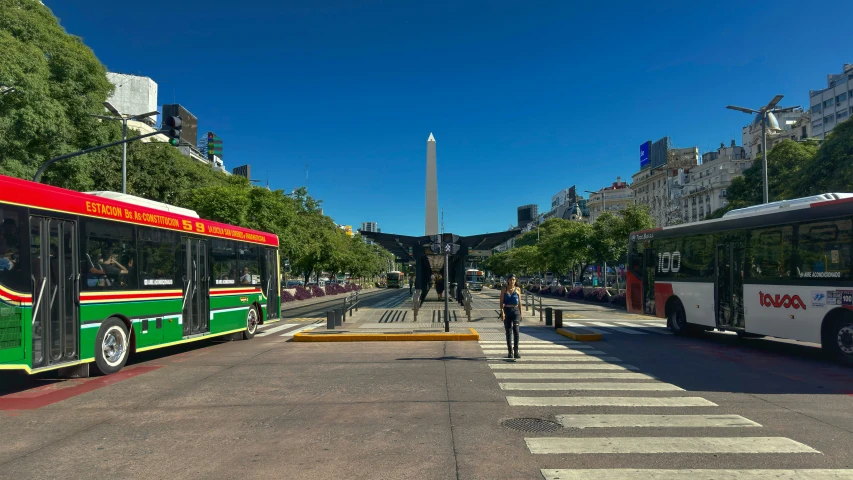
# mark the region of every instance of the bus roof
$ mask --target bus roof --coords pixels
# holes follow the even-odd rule
[[[170,230],[271,246],[279,246],[279,240],[275,234],[257,231],[221,223],[200,219],[194,211],[112,192],[83,193],[11,177],[0,175],[0,202],[37,208],[50,211],[135,224]]]
[[[849,203],[853,206],[853,193],[827,193],[796,199],[786,200],[736,209],[726,213],[721,218],[648,230],[632,232],[631,238],[637,235],[659,232],[671,232],[675,233],[679,230],[700,227],[724,230],[729,223],[741,223],[751,218],[758,220],[769,216],[813,208],[829,207],[835,205]],[[798,217],[807,212],[802,212]]]

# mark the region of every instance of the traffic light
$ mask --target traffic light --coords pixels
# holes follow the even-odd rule
[[[164,121],[163,133],[169,137],[169,143],[174,146],[178,146],[180,144],[180,140],[182,128],[182,120],[180,116],[169,116]]]

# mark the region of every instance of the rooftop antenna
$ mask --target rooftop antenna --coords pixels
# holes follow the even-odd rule
[[[441,215],[441,233],[443,234],[445,233],[444,222],[444,212],[442,208]]]
[[[308,190],[309,172],[309,166],[307,162],[306,164],[306,191]]]

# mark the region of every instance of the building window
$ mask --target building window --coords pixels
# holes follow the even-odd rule
[[[825,124],[829,124],[833,120],[833,116],[825,116],[823,119],[823,123]]]
[[[811,107],[811,112],[814,113],[820,113],[821,111],[821,106],[820,104],[816,104]]]
[[[831,99],[823,102],[823,106],[824,108],[828,108],[828,107],[832,106],[833,102],[833,100]]]
[[[843,119],[847,118],[848,114],[848,112],[846,111],[839,111],[836,115],[838,121],[843,121]]]
[[[844,92],[836,96],[836,103],[839,103],[846,100],[847,98],[847,92]]]

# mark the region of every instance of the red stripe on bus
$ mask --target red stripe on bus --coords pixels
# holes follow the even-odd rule
[[[673,295],[673,288],[671,283],[662,283],[658,281],[654,283],[655,313],[657,317],[664,318],[665,316],[665,309],[664,307],[669,297]]]
[[[178,292],[176,293],[145,293],[141,294],[137,293],[132,294],[114,293],[110,293],[80,296],[82,301],[105,300],[112,300],[135,299],[141,300],[155,298],[182,298],[182,292]]]
[[[161,228],[191,234],[199,234],[228,239],[272,246],[279,246],[279,239],[275,234],[258,231],[182,215],[172,212],[164,211],[52,186],[0,175],[0,201],[4,201],[44,209]]]
[[[831,205],[838,204],[848,203],[853,202],[853,198],[846,198],[842,199],[839,199],[810,204],[810,208],[812,208]]]
[[[0,288],[0,298],[8,301],[21,302],[31,302],[32,298],[32,295],[22,295],[12,291]]]
[[[141,366],[126,369],[110,375],[80,381],[70,380],[40,387],[22,392],[10,394],[0,397],[0,410],[33,410],[77,396],[158,369],[163,366]],[[69,387],[68,383],[76,383]]]
[[[236,294],[257,293],[262,293],[260,288],[255,289],[211,289],[210,292],[214,294]]]

